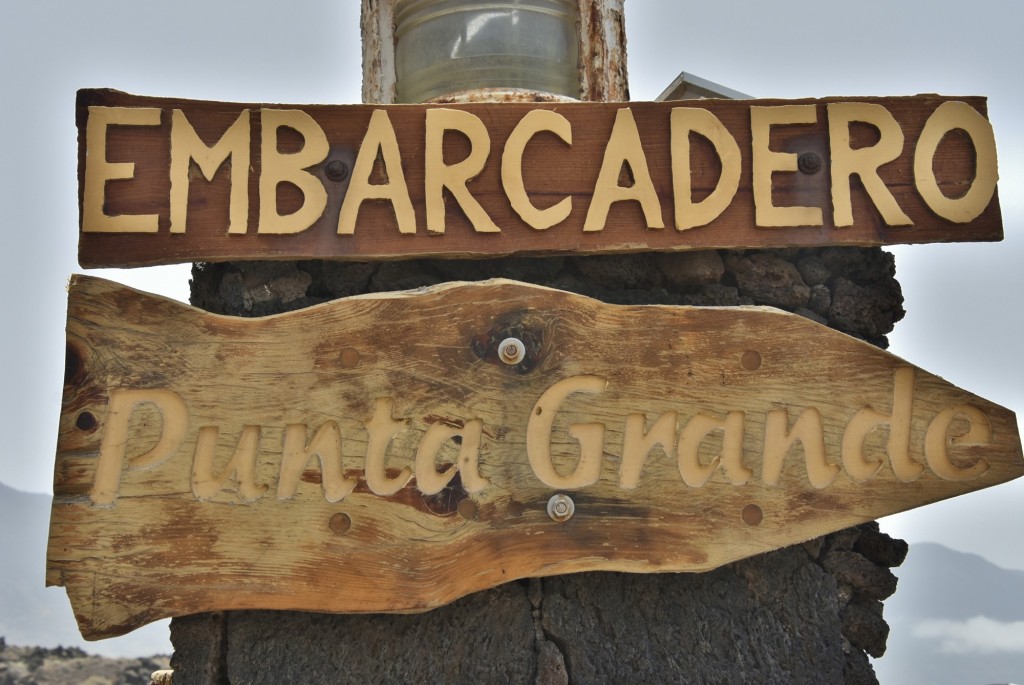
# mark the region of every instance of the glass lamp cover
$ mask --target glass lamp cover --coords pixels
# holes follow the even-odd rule
[[[577,0],[509,0],[502,2],[479,0],[397,0],[395,19],[397,102],[420,102],[443,95],[483,88],[517,88],[579,97],[577,18]]]

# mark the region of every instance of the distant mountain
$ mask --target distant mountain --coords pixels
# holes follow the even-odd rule
[[[0,637],[0,682],[4,685],[150,685],[154,672],[169,669],[169,658],[164,656],[129,659],[112,659],[91,655],[75,647],[61,647],[53,649],[7,645],[4,639]]]
[[[49,495],[20,492],[0,483],[0,558],[0,613],[0,637],[4,637],[8,645],[30,645],[46,647],[77,646],[90,653],[116,657],[135,657],[171,653],[166,621],[140,629],[123,637],[95,642],[87,642],[80,636],[64,588],[45,588],[45,564],[51,500]]]
[[[1024,683],[1024,571],[1001,569],[977,555],[961,553],[933,543],[911,544],[907,559],[901,567],[894,570],[899,578],[897,593],[885,602],[884,616],[891,628],[886,655],[873,663],[881,685],[977,685]]]

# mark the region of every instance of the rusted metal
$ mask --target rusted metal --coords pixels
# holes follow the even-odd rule
[[[579,0],[580,72],[581,100],[606,102],[625,101],[629,100],[626,52],[626,39],[623,6],[625,0]]]
[[[578,99],[588,101],[625,101],[629,99],[623,0],[578,0],[579,70],[580,91]],[[362,94],[364,103],[392,104],[396,101],[397,89],[395,62],[395,38],[394,9],[398,0],[362,0],[363,87]],[[430,101],[447,104],[478,102],[556,102],[566,100],[561,96],[534,91],[503,88],[486,88],[444,95]]]
[[[396,0],[362,0],[361,11],[361,27],[363,52],[362,63],[363,71],[362,98],[364,103],[392,104],[396,101],[397,91],[394,46],[394,27],[393,10]]]
[[[350,172],[349,166],[342,160],[332,160],[325,165],[325,172],[327,177],[331,180],[337,182],[345,181],[348,177]]]
[[[798,168],[802,173],[810,175],[818,172],[821,168],[822,164],[821,157],[817,154],[813,152],[806,152],[799,155],[798,160]]]

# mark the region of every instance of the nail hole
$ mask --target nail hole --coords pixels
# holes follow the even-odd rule
[[[476,520],[478,513],[478,508],[475,502],[468,498],[465,498],[459,502],[457,509],[460,515],[467,520]]]
[[[749,371],[756,371],[762,366],[762,357],[757,351],[749,350],[742,355],[741,362],[743,368]]]
[[[507,511],[508,516],[516,518],[521,517],[524,513],[525,509],[524,505],[520,502],[516,501],[513,501],[508,504]]]
[[[361,356],[357,349],[349,347],[342,350],[341,355],[341,363],[343,368],[355,368],[359,363]]]
[[[84,432],[90,432],[96,429],[98,422],[95,416],[90,412],[84,411],[77,416],[75,424],[78,429]]]
[[[329,527],[331,531],[338,535],[344,535],[351,527],[351,519],[347,514],[341,513],[334,513],[329,520]]]
[[[742,518],[745,523],[751,526],[758,526],[763,520],[763,511],[758,505],[752,504],[747,504],[742,511]]]

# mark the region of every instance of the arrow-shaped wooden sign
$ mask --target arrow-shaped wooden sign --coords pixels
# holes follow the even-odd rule
[[[608,305],[573,294],[507,281],[444,285],[421,291],[360,296],[274,317],[247,320],[214,315],[98,279],[77,276],[71,283],[66,376],[55,475],[47,580],[66,587],[84,637],[114,636],[161,617],[213,610],[262,608],[342,612],[410,612],[428,609],[513,579],[591,570],[643,572],[704,570],[876,518],[1007,481],[1024,473],[1015,415],[869,345],[789,313],[763,308],[704,308]]]

